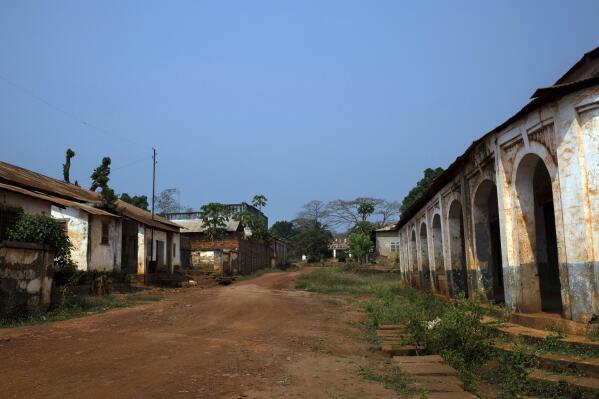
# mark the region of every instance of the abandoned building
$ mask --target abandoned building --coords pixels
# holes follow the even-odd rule
[[[148,270],[149,260],[155,260],[156,271],[171,272],[180,264],[179,237],[180,226],[120,200],[116,203],[116,209],[110,211],[97,207],[100,201],[98,193],[0,161],[0,231],[5,230],[15,219],[21,211],[27,214],[43,214],[55,219],[62,225],[73,245],[72,259],[80,271],[120,271],[132,274],[143,274]],[[153,250],[151,244],[152,236],[154,241]]]
[[[375,243],[375,255],[378,257],[384,257],[390,260],[396,260],[399,256],[399,241],[396,229],[395,230],[396,223],[389,224],[374,231]]]
[[[509,308],[524,313],[551,312],[576,321],[587,322],[599,313],[599,48],[586,54],[552,86],[537,90],[532,96],[532,100],[513,116],[475,142],[435,180],[427,192],[404,212],[395,229],[399,242],[400,267],[404,276],[415,286],[453,296],[460,291],[471,297],[479,292],[496,302],[503,303]]]
[[[228,275],[237,274],[248,275],[262,268],[277,267],[282,267],[286,264],[287,254],[286,244],[282,241],[275,239],[264,241],[250,237],[251,233],[246,226],[231,217],[227,218],[225,229],[227,233],[222,237],[211,240],[205,233],[205,227],[202,221],[200,212],[168,213],[165,218],[182,226],[181,233],[182,239],[189,242],[191,268],[198,269]],[[268,227],[268,219],[260,210],[246,203],[227,205],[229,215],[233,215],[238,212],[248,212],[258,217],[261,222]]]

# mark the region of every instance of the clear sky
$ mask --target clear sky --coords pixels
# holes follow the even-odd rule
[[[76,150],[71,176],[87,187],[91,171],[105,155],[114,159],[110,185],[119,193],[151,194],[151,146],[158,149],[157,189],[179,188],[182,204],[196,208],[209,201],[230,202],[248,201],[259,192],[270,199],[267,211],[271,221],[292,218],[303,203],[313,199],[329,200],[367,196],[401,200],[427,167],[448,166],[474,140],[505,120],[523,106],[535,88],[550,85],[586,52],[599,45],[599,1],[423,1],[162,1],[4,1],[0,2],[0,159],[58,178],[67,146]]]

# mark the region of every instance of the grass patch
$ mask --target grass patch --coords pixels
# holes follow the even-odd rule
[[[514,342],[500,334],[490,325],[482,323],[482,317],[491,313],[488,304],[483,299],[469,300],[462,297],[452,302],[447,302],[429,293],[402,286],[398,276],[390,274],[375,274],[344,266],[318,269],[296,280],[296,287],[314,292],[348,294],[348,298],[353,299],[366,311],[366,318],[361,324],[369,341],[377,342],[376,330],[382,324],[402,324],[407,332],[406,343],[415,344],[421,349],[421,354],[440,354],[449,365],[458,371],[466,389],[476,393],[476,384],[482,379],[496,388],[501,398],[511,399],[527,395],[534,395],[545,398],[563,398],[578,399],[599,398],[599,394],[582,392],[564,384],[534,384],[527,381],[529,373],[538,366],[535,354],[546,352],[581,357],[595,357],[599,355],[595,350],[576,346],[562,341],[564,334],[558,330],[542,341],[516,341],[512,352],[507,353],[495,350],[492,343],[499,341]],[[405,394],[409,387],[404,374],[388,365],[383,371],[374,371],[368,368],[360,368],[360,374],[370,380],[380,382],[389,388]],[[496,322],[501,323],[505,317],[498,316]]]
[[[389,364],[385,364],[385,367],[381,370],[375,371],[367,367],[361,366],[358,371],[359,375],[368,380],[382,383],[385,388],[394,390],[396,392],[402,395],[408,395],[416,392],[410,387],[410,381],[409,376],[398,368]]]
[[[110,294],[101,296],[79,295],[69,295],[67,292],[62,302],[51,307],[50,310],[44,313],[33,313],[10,319],[4,318],[0,319],[0,328],[9,328],[55,321],[60,321],[84,316],[95,313],[103,312],[112,309],[132,306],[136,304],[157,301],[162,298],[156,294]]]

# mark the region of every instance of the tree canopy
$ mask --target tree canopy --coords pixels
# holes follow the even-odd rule
[[[205,229],[204,232],[211,240],[217,239],[222,237],[227,233],[226,224],[229,217],[229,208],[223,204],[214,202],[201,206],[201,218]]]
[[[131,196],[127,193],[122,193],[119,198],[121,200],[137,207],[146,211],[149,211],[148,207],[149,207],[148,199],[147,196],[143,195],[137,196],[138,195]]]
[[[445,169],[438,167],[434,169],[428,168],[423,171],[424,177],[417,183],[415,187],[411,189],[403,200],[401,204],[400,209],[401,213],[405,212],[408,208],[426,192],[432,183]]]
[[[161,191],[155,198],[155,203],[156,209],[158,214],[162,216],[168,213],[175,213],[181,211],[181,207],[179,203],[178,197],[180,193],[177,188],[169,188]]]

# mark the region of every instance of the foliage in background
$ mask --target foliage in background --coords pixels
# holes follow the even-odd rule
[[[319,222],[314,220],[296,219],[293,222],[295,232],[294,239],[290,244],[289,249],[290,254],[293,258],[298,259],[303,255],[307,256],[309,261],[319,261],[329,256],[328,244],[332,241],[333,237],[332,233],[324,226]]]
[[[212,240],[220,238],[226,235],[227,231],[226,227],[229,216],[229,208],[223,204],[214,202],[202,206],[200,212],[200,216],[204,226],[206,235]]]
[[[155,198],[155,204],[156,210],[158,215],[163,216],[168,213],[175,213],[181,211],[181,207],[178,198],[180,194],[179,190],[175,188],[169,188],[161,191]]]
[[[12,241],[45,244],[55,249],[55,262],[60,267],[67,267],[72,265],[71,254],[71,250],[73,246],[70,240],[57,222],[50,217],[43,215],[33,215],[23,214],[17,221],[15,225],[11,227],[7,233],[7,238]]]
[[[406,196],[402,201],[400,208],[401,213],[405,212],[409,207],[425,193],[433,182],[439,175],[443,173],[444,169],[440,167],[434,169],[428,168],[424,170],[424,175],[422,179],[417,183],[415,187],[410,190]]]
[[[312,200],[302,206],[302,210],[297,214],[297,219],[313,220],[320,223],[324,223],[328,215],[327,205],[323,202],[318,200]]]
[[[352,200],[335,200],[327,203],[321,214],[324,222],[330,226],[337,228],[343,228],[348,229],[360,222],[364,222],[371,219],[375,219],[374,223],[380,227],[399,218],[399,203],[395,201],[388,201],[383,199],[364,197],[359,197]],[[313,208],[310,203],[303,207]]]
[[[138,196],[137,195],[131,196],[127,193],[122,193],[119,198],[121,200],[125,202],[135,206],[146,211],[149,211],[149,206],[148,199],[146,195],[142,195]]]
[[[95,191],[99,188],[107,187],[109,179],[110,172],[111,158],[109,157],[104,157],[102,160],[101,165],[96,168],[91,175],[92,183],[90,187],[90,191]]]
[[[258,194],[260,195],[255,195],[252,200],[252,205],[260,210],[262,210],[262,208],[266,206],[268,200],[264,195]]]
[[[71,159],[76,155],[74,151],[70,148],[69,147],[66,151],[65,158],[65,163],[61,166],[63,166],[63,176],[64,180],[66,183],[70,183],[70,175]]]
[[[296,231],[292,222],[286,221],[277,221],[272,225],[270,229],[270,233],[272,236],[289,244],[295,239]]]
[[[357,232],[349,234],[347,242],[349,250],[353,257],[361,263],[365,263],[368,258],[368,254],[370,254],[374,248],[374,244],[368,235],[367,235],[362,232]]]

